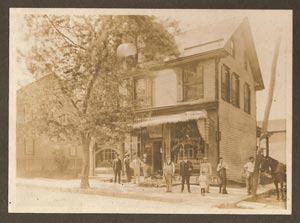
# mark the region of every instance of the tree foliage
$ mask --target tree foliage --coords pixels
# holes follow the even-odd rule
[[[22,52],[28,69],[37,79],[49,75],[53,76],[43,90],[43,94],[36,99],[39,105],[38,117],[35,118],[35,130],[49,134],[56,135],[65,140],[77,140],[84,146],[82,150],[86,152],[84,162],[85,166],[88,158],[88,145],[92,137],[104,142],[109,140],[120,141],[130,127],[129,123],[133,120],[134,101],[132,99],[132,82],[127,78],[131,72],[148,69],[147,64],[152,63],[161,63],[165,57],[177,54],[177,48],[172,33],[168,32],[168,28],[174,27],[177,32],[177,23],[170,20],[159,21],[157,18],[149,16],[133,16],[73,15],[29,15],[24,17],[26,24],[26,41],[33,44],[28,52]],[[116,54],[117,47],[123,43],[133,43],[137,49],[137,55],[126,58],[119,58]],[[81,175],[87,174],[85,169]]]

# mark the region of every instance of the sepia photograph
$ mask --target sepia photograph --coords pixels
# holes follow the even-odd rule
[[[292,35],[292,10],[156,9],[44,8],[9,8],[9,181],[8,212],[13,213],[82,213],[183,214],[253,214],[290,215],[292,208]]]

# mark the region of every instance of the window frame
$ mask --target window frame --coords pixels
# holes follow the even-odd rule
[[[230,69],[227,65],[223,64],[221,70],[221,98],[225,101],[229,103],[230,103],[230,98],[231,84],[230,82],[231,78]],[[226,73],[223,71],[225,70],[227,71]],[[225,73],[226,74],[226,76],[224,77]]]
[[[245,112],[249,114],[251,114],[251,90],[250,86],[247,82],[245,83],[244,84],[244,112]]]
[[[231,75],[231,86],[230,84],[231,91],[230,100],[233,106],[237,107],[238,109],[240,106],[240,84],[239,75],[237,73],[233,72]],[[236,82],[236,89],[233,88],[233,87],[235,84]]]
[[[151,107],[153,103],[153,95],[152,95],[153,81],[151,77],[141,76],[133,79],[133,88],[134,86],[133,93],[133,98],[138,108],[142,108]],[[138,97],[137,90],[137,81],[138,81],[143,79],[145,88],[144,90],[145,92],[143,96],[143,102],[139,101],[137,95]]]
[[[182,97],[183,101],[191,101],[201,99],[205,98],[204,97],[204,65],[198,64],[190,64],[185,66],[181,68],[182,76]],[[186,90],[187,87],[195,87],[197,92],[196,96],[192,97],[187,97]],[[195,74],[196,79],[191,80],[188,82],[187,83],[186,76],[187,75],[191,75],[192,72],[196,73]],[[189,73],[185,73],[185,71],[188,72],[189,70]]]

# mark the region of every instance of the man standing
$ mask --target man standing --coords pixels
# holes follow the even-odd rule
[[[165,178],[166,182],[167,191],[165,192],[172,192],[172,180],[175,173],[175,166],[173,162],[171,161],[171,157],[169,156],[167,156],[166,159],[167,160],[165,164],[164,165],[163,170],[163,174]]]
[[[249,157],[249,161],[244,165],[244,170],[246,173],[246,184],[248,195],[252,194],[251,193],[252,188],[253,184],[253,178],[255,162],[254,161],[254,157],[250,156],[252,157]]]
[[[139,184],[140,182],[140,169],[142,165],[142,161],[135,155],[134,154],[134,159],[132,161],[130,165],[131,169],[132,167],[134,171],[134,183],[137,184],[135,183]]]
[[[227,164],[224,161],[223,163],[223,158],[221,157],[220,156],[219,161],[217,168],[217,174],[219,178],[219,193],[228,194],[227,189],[226,191],[227,181],[227,177],[226,172],[228,168]]]
[[[131,182],[131,174],[130,159],[128,152],[125,156],[124,163],[124,169],[126,174],[127,180],[127,182]]]
[[[203,161],[200,166],[200,176],[201,174],[201,173],[205,175],[207,180],[206,189],[206,193],[209,193],[209,189],[210,181],[212,173],[212,169],[211,165],[208,161],[207,157],[205,157],[204,156]]]
[[[115,178],[114,179],[114,183],[116,183],[118,177],[118,181],[119,185],[121,183],[120,180],[122,165],[121,159],[120,158],[118,153],[117,155],[116,153],[115,158],[113,161],[113,169]]]
[[[180,163],[180,175],[182,178],[181,192],[183,192],[184,188],[184,185],[186,181],[186,183],[188,188],[188,192],[191,193],[190,186],[190,179],[191,173],[193,169],[192,162],[187,159],[189,158],[185,155],[183,158],[185,159]]]

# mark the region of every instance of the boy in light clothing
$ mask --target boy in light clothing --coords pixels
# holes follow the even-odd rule
[[[199,179],[199,183],[201,191],[201,195],[204,196],[205,196],[205,194],[207,187],[208,182],[206,181],[208,181],[207,177],[205,173],[205,171],[201,171],[201,173]]]

